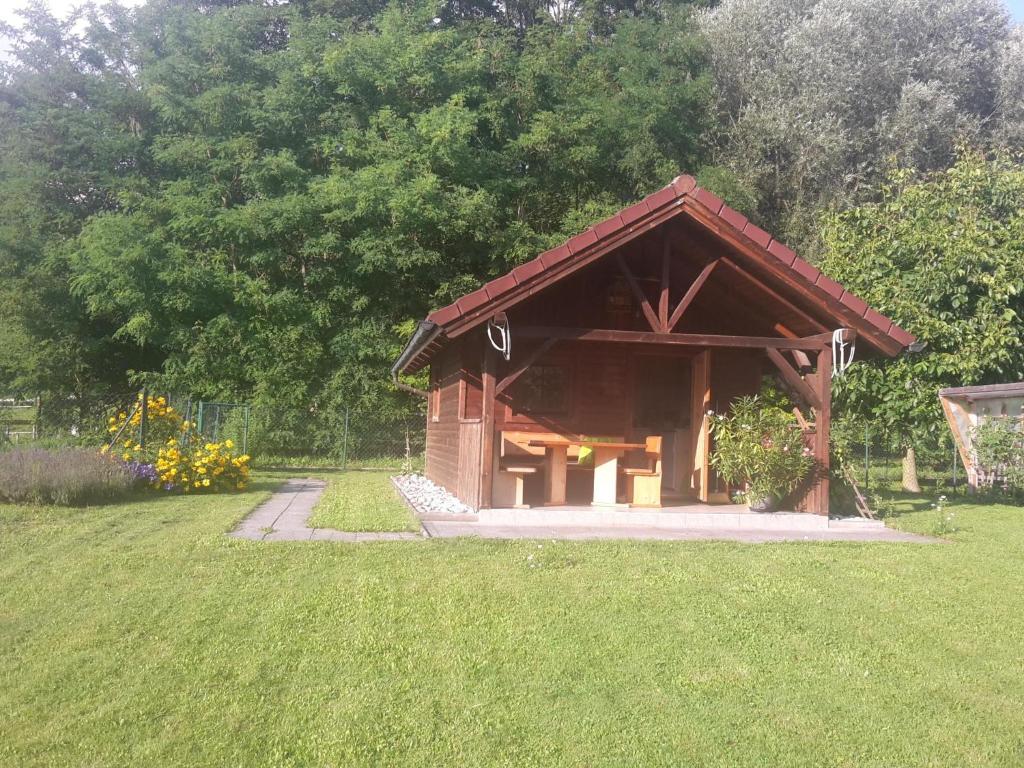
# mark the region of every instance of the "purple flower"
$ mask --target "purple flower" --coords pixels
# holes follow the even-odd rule
[[[123,463],[131,478],[136,484],[143,485],[151,485],[156,483],[158,479],[158,475],[155,466],[150,463],[133,460]]]

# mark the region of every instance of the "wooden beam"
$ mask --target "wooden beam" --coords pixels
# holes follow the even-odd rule
[[[549,338],[542,341],[539,346],[532,351],[517,367],[502,379],[495,387],[495,396],[499,395],[509,387],[545,353],[556,343],[557,339],[553,338]]]
[[[723,262],[739,275],[779,302],[783,304],[791,311],[822,332],[828,330],[826,326],[795,305],[761,280],[726,257],[722,257]]]
[[[674,203],[611,236],[602,239],[592,248],[588,248],[545,270],[542,279],[528,281],[509,291],[496,301],[488,302],[468,312],[445,329],[445,335],[451,340],[476,326],[480,320],[506,310],[528,297],[540,292],[553,283],[584,268],[597,260],[682,214],[683,201],[678,200]]]
[[[705,207],[688,200],[684,210],[690,218],[747,258],[755,259],[770,271],[803,296],[819,304],[822,300],[809,285],[802,281],[795,279],[790,268],[770,258],[765,259],[759,255],[758,251],[763,250],[752,244],[749,237],[738,232]],[[879,349],[892,357],[902,352],[902,346],[886,333],[876,329],[860,315],[838,302],[829,311],[850,319],[845,325],[865,329],[867,338]]]
[[[812,388],[797,372],[777,349],[770,347],[766,347],[766,353],[779,371],[785,383],[795,390],[805,403],[813,408],[820,408],[821,402],[817,394]]]
[[[807,354],[801,350],[788,350],[793,356],[796,363],[798,372],[802,373],[806,373],[811,371],[813,367]]]
[[[513,334],[520,338],[561,339],[583,341],[638,343],[702,347],[752,348],[798,349],[812,351],[830,347],[831,334],[826,333],[808,337],[789,339],[775,337],[674,333],[661,333],[548,326],[520,326],[513,329]]]
[[[494,445],[495,431],[495,380],[496,358],[494,348],[488,343],[485,347],[481,374],[482,382],[482,399],[480,475],[481,480],[479,495],[480,499],[479,508],[491,508],[492,504],[494,465],[495,465]]]
[[[675,327],[687,309],[695,298],[697,294],[719,262],[719,259],[714,259],[705,266],[684,295],[668,320],[666,330],[668,333]]]
[[[712,399],[710,370],[711,366],[711,350],[705,350],[693,358],[691,365],[691,451],[692,463],[690,481],[690,487],[700,501],[707,503],[709,496],[710,466],[709,462],[710,450],[710,422],[707,412],[711,405]]]
[[[659,324],[661,332],[667,332],[671,330],[669,321],[670,265],[671,244],[667,227],[663,239],[661,280],[658,313]]]
[[[616,258],[617,262],[629,285],[636,298],[640,304],[644,314],[653,332],[659,332],[662,330],[657,316],[654,312],[646,295],[639,285],[621,253],[617,253]]]
[[[830,485],[830,445],[832,354],[831,349],[820,349],[817,356],[817,374],[818,382],[817,393],[820,405],[815,409],[815,456],[818,473],[815,489],[816,497],[812,511],[819,515],[828,516],[830,509],[829,499]]]

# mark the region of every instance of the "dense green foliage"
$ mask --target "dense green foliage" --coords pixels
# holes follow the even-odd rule
[[[905,171],[892,175],[880,201],[829,216],[824,226],[825,257],[822,268],[883,313],[890,316],[926,344],[925,353],[905,355],[885,363],[874,362],[852,366],[845,377],[837,381],[836,396],[846,415],[869,419],[873,427],[899,439],[904,447],[932,445],[946,430],[936,392],[940,387],[1024,380],[1024,198],[1024,165],[1006,157],[989,160],[966,151],[950,169],[921,178]]]
[[[810,449],[805,446],[802,432],[795,416],[790,409],[777,405],[762,395],[739,398],[732,403],[728,414],[714,414],[709,422],[714,441],[710,459],[711,465],[723,480],[735,488],[745,488],[743,495],[748,504],[769,501],[776,503],[797,487],[810,471],[814,463]]]
[[[275,485],[257,477],[250,492],[228,497],[175,497],[83,510],[0,506],[0,706],[0,763],[6,766],[371,765],[668,766],[1019,766],[1024,718],[1019,638],[1024,632],[1024,600],[1019,589],[1024,521],[1017,508],[950,503],[958,531],[944,544],[497,541],[445,540],[348,545],[331,542],[265,543],[225,539],[225,532]],[[922,502],[901,505],[897,525],[929,533],[938,513]]]
[[[154,372],[161,386],[202,396],[327,409],[342,401],[388,408],[387,370],[413,320],[671,178],[681,168],[697,167],[710,90],[685,6],[666,4],[587,16],[591,23],[512,22],[491,8],[423,5],[370,9],[335,3],[194,8],[190,3],[152,2],[133,15],[114,8],[94,17],[83,36],[36,11],[5,77],[0,105],[1,261],[9,355],[0,364],[0,386],[31,392],[76,387],[123,381],[129,371]]]
[[[10,59],[0,65],[0,393],[35,397],[76,414],[77,425],[141,382],[206,399],[255,401],[274,417],[255,428],[290,436],[274,449],[291,453],[310,419],[324,421],[315,441],[333,440],[342,402],[400,424],[418,404],[388,383],[387,371],[418,318],[685,171],[769,228],[816,253],[823,209],[886,199],[839,222],[862,233],[891,208],[891,189],[878,187],[894,165],[922,171],[946,169],[960,140],[986,152],[1024,142],[1024,39],[996,0],[772,0],[522,3],[350,0],[151,0],[133,11],[111,3],[62,21],[36,6],[25,13]],[[944,370],[927,382],[977,383],[1019,372],[1002,340],[945,336],[949,319],[926,320],[933,306],[918,292],[887,294],[904,279],[860,269],[860,234],[826,233],[830,269],[904,321],[940,354],[912,365]],[[930,233],[908,225],[887,241],[899,255],[888,261],[911,276],[932,270]],[[977,227],[958,248],[967,261],[985,245]],[[967,268],[962,291],[974,292],[980,270]],[[992,325],[1000,339],[1015,321],[1007,316]],[[954,242],[957,226],[938,226]]]
[[[1003,0],[727,0],[701,16],[700,24],[707,37],[716,87],[716,107],[719,114],[712,142],[720,176],[730,173],[732,189],[746,189],[750,215],[763,227],[798,247],[806,258],[817,255],[820,211],[830,205],[849,205],[871,199],[893,165],[926,170],[944,169],[953,159],[957,141],[1020,147],[1024,126],[1024,50],[1019,32],[1012,32]]]

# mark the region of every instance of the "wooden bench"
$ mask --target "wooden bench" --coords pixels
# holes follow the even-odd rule
[[[529,508],[524,499],[526,477],[543,472],[545,453],[544,448],[530,445],[530,440],[547,439],[557,439],[565,437],[557,433],[547,432],[501,431],[499,462],[499,472],[512,477],[514,485],[512,504],[513,508]],[[569,450],[569,456],[578,460],[579,446],[571,446]],[[577,461],[573,461],[569,466],[574,466]]]
[[[644,453],[646,464],[642,467],[627,467],[622,470],[626,480],[626,499],[632,506],[653,507],[661,507],[662,461],[662,436],[648,436],[645,440],[646,447]]]

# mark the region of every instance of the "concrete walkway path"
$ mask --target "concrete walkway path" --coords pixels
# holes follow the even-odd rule
[[[410,532],[346,532],[329,529],[309,527],[308,520],[314,507],[325,490],[326,485],[323,481],[312,479],[290,479],[265,502],[248,515],[229,535],[238,538],[267,541],[318,541],[325,540],[350,542],[397,541],[418,540],[422,535]]]
[[[937,540],[880,526],[861,531],[857,525],[841,525],[819,530],[700,529],[674,530],[649,526],[537,526],[481,524],[475,515],[423,516],[421,533],[403,532],[349,532],[309,527],[308,520],[327,485],[322,481],[311,479],[290,479],[265,502],[248,515],[229,535],[238,538],[266,541],[339,541],[352,543],[388,541],[412,541],[427,538],[475,537],[489,539],[538,539],[583,540],[617,539],[678,541],[695,540],[721,540],[751,543],[790,541],[837,541],[932,542]]]

